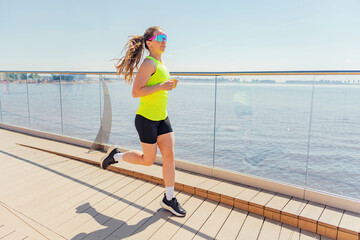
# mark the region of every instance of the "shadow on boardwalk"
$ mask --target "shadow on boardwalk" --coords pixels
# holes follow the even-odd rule
[[[123,239],[130,236],[134,234],[142,231],[157,221],[161,219],[168,219],[172,214],[162,209],[158,209],[156,213],[153,215],[143,219],[134,225],[129,225],[125,222],[121,220],[114,218],[109,217],[99,212],[88,203],[86,203],[76,208],[77,213],[84,214],[89,214],[99,224],[106,227],[95,231],[90,233],[80,233],[71,239],[73,240],[92,239],[105,239],[105,238],[112,239]],[[141,228],[140,231],[137,230]],[[113,234],[116,230],[117,232]],[[108,237],[111,235],[111,237],[109,238]],[[144,225],[145,227],[141,227]]]

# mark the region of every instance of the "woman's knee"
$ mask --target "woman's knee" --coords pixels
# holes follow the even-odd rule
[[[147,155],[146,158],[144,154],[144,164],[145,166],[149,166],[153,165],[154,161],[155,163],[156,157],[155,155],[154,157],[152,156],[148,157]]]
[[[166,163],[173,163],[174,161],[174,151],[167,151],[166,153],[162,154],[163,162]]]

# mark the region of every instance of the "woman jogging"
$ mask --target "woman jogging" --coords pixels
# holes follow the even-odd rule
[[[177,201],[174,195],[175,174],[174,151],[174,134],[168,117],[167,110],[168,91],[176,87],[178,80],[174,79],[170,80],[170,75],[165,65],[162,61],[161,57],[165,50],[167,41],[167,36],[160,27],[150,27],[145,31],[144,35],[134,36],[128,41],[124,49],[126,52],[125,56],[119,60],[116,66],[119,76],[123,71],[125,75],[125,82],[130,84],[133,83],[132,94],[134,98],[140,97],[140,104],[136,113],[135,122],[135,126],[140,139],[143,152],[137,151],[130,151],[122,153],[114,146],[109,149],[101,161],[101,168],[106,169],[109,165],[114,164],[121,160],[134,164],[150,166],[154,163],[157,152],[157,147],[159,147],[163,160],[163,176],[166,190],[163,198],[160,203],[162,207],[170,211],[177,216],[185,216],[186,212]],[[138,66],[142,58],[145,48],[150,52],[149,56],[145,58],[139,69]],[[133,72],[136,67],[138,70],[135,78]]]

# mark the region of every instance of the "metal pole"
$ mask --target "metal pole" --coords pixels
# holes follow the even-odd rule
[[[215,97],[214,108],[214,125],[213,142],[213,169],[215,166],[215,153],[216,147],[215,149],[216,145],[216,113],[217,97],[217,76],[215,76],[215,95],[214,99]]]
[[[99,76],[99,107],[100,111],[99,112],[100,128],[100,139],[99,144],[103,143],[103,131],[101,121],[102,123],[102,102],[101,91],[102,93],[101,88],[102,88],[101,84],[102,78],[104,76],[100,75]]]
[[[63,110],[62,101],[62,89],[61,74],[59,79],[60,93],[60,104],[61,120],[61,129],[62,135],[64,134],[63,123],[63,113],[62,108]]]
[[[315,75],[313,75],[312,93],[311,96],[310,113],[309,123],[308,138],[307,154],[306,165],[305,184],[304,189],[304,193],[303,197],[305,200],[305,192],[307,188],[307,185],[309,172],[308,172],[310,152],[310,142],[311,136],[310,138],[311,133],[312,121],[313,109],[314,91]]]
[[[26,79],[27,95],[28,111],[28,116],[29,128],[31,128],[31,122],[30,118],[31,120],[30,109],[29,96],[28,81],[28,76],[26,73]]]
[[[3,122],[2,119],[2,112],[1,101],[1,97],[0,99],[0,122],[2,123]]]

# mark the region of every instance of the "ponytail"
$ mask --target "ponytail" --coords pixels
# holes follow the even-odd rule
[[[119,61],[115,65],[118,74],[121,75],[124,71],[125,83],[131,84],[134,80],[134,69],[139,69],[139,65],[142,60],[143,55],[145,48],[149,50],[146,44],[146,41],[151,38],[156,30],[163,30],[159,27],[156,26],[148,28],[145,32],[144,35],[130,36],[130,38],[122,51],[126,51],[125,56],[119,59],[114,59]]]
[[[134,72],[133,72],[136,67],[137,70],[140,62],[141,62],[144,50],[144,36],[140,35],[138,36],[131,36],[131,38],[130,38],[125,46],[123,51],[126,51],[125,56],[118,60],[117,64],[115,66],[118,74],[120,75],[124,71],[125,82],[129,84],[133,83],[134,77]]]

